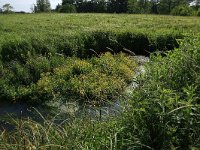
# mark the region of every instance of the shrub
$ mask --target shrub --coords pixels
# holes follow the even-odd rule
[[[98,54],[104,53],[108,51],[110,51],[106,48],[108,47],[115,50],[116,44],[114,41],[115,39],[115,35],[113,33],[109,32],[100,31],[96,31],[94,32],[93,32],[85,36],[85,41],[84,43],[86,51],[85,55],[87,56],[90,55],[88,56],[95,55],[93,56],[97,55],[93,52],[88,50],[92,49],[96,51],[95,52]]]
[[[104,102],[116,100],[123,92],[125,88],[132,79],[133,73],[132,69],[136,67],[135,63],[121,54],[116,56],[112,56],[111,54],[106,54],[98,58],[93,58],[88,61],[68,58],[67,63],[63,66],[56,68],[52,74],[46,73],[48,74],[43,74],[42,78],[37,82],[36,87],[36,91],[35,95],[42,95],[39,99],[43,99],[47,96],[44,95],[57,95],[57,99],[61,97],[68,99],[76,99],[81,103],[86,102],[95,105],[104,103]],[[121,61],[118,60],[121,59]]]
[[[117,37],[117,41],[119,42],[121,49],[126,48],[130,50],[136,54],[141,55],[145,55],[146,53],[146,51],[144,51],[149,49],[149,43],[150,45],[148,38],[145,34],[136,33],[132,33],[128,32],[127,33],[123,33],[121,34]]]
[[[9,61],[7,62],[14,60],[24,62],[32,55],[34,54],[34,51],[32,46],[30,42],[26,40],[10,40],[12,41],[8,41],[2,45],[1,56],[2,56],[2,60],[5,61]]]
[[[64,5],[60,8],[59,12],[64,13],[75,13],[76,11],[76,7],[74,5],[70,4],[66,4]]]
[[[40,76],[41,74],[46,72],[51,71],[51,65],[49,59],[46,59],[48,58],[41,56],[37,56],[39,57],[33,57],[27,60],[25,68],[29,69],[30,73],[32,77],[32,81],[33,83],[38,81],[41,76]]]
[[[200,9],[198,9],[197,14],[197,16],[200,16]]]
[[[51,100],[68,99],[77,100],[81,103],[100,104],[110,100],[115,100],[123,94],[125,87],[129,84],[132,79],[133,75],[133,70],[136,66],[133,60],[123,54],[119,54],[115,56],[107,53],[99,58],[92,58],[88,60],[80,60],[79,58],[71,57],[65,58],[61,56],[53,56],[48,58],[41,56],[35,57],[28,59],[26,63],[13,62],[9,64],[11,66],[6,68],[2,68],[1,74],[3,74],[0,79],[2,85],[0,88],[1,93],[0,97],[6,97],[6,99],[11,100],[11,98],[16,101],[25,100],[33,104],[40,104]]]
[[[53,45],[54,41],[53,43],[53,39],[46,37],[48,38],[38,37],[36,38],[34,37],[31,38],[26,40],[29,41],[33,49],[36,54],[49,57],[55,54],[57,50],[55,48]]]
[[[171,12],[172,15],[181,16],[189,16],[193,15],[193,9],[187,6],[178,6],[174,8]]]

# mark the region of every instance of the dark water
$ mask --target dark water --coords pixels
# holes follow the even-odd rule
[[[54,123],[59,124],[60,124],[64,121],[68,120],[72,117],[81,118],[87,117],[92,119],[104,121],[108,116],[116,116],[120,114],[121,111],[122,113],[123,108],[118,100],[117,102],[116,102],[103,107],[96,107],[88,106],[82,107],[84,106],[78,106],[70,104],[62,104],[61,103],[59,107],[51,107],[47,106],[37,107],[31,107],[26,104],[19,104],[21,103],[15,104],[1,103],[0,106],[0,130],[6,129],[7,130],[11,130],[15,128],[15,126],[11,123],[9,122],[13,119],[18,120],[22,119],[26,119],[30,118],[32,120],[40,123],[44,123],[45,120],[51,120],[53,117]]]

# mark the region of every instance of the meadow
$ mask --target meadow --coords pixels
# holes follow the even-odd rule
[[[86,116],[78,117],[71,115],[65,120],[61,122],[56,122],[59,114],[47,119],[40,112],[36,111],[42,122],[37,122],[29,118],[18,118],[10,117],[6,120],[9,125],[14,126],[13,130],[1,129],[0,136],[0,149],[95,149],[111,149],[115,150],[122,149],[190,149],[195,150],[200,148],[200,132],[199,128],[200,122],[199,90],[200,44],[200,17],[181,17],[154,15],[101,14],[51,14],[30,14],[22,15],[18,14],[0,15],[0,101],[6,101],[12,103],[22,102],[34,106],[40,105],[50,101],[75,101],[82,105],[102,106],[106,104],[121,100],[122,110],[117,116],[108,116],[103,120]],[[136,78],[134,78],[139,64],[132,58],[133,54],[149,56],[151,61],[145,64],[145,72]],[[133,80],[139,85],[127,95],[125,90]]]

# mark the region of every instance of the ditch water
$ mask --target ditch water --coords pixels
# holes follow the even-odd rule
[[[7,118],[30,118],[36,121],[43,121],[43,117],[46,119],[54,117],[55,115],[59,116],[56,121],[61,122],[66,119],[70,116],[78,117],[82,117],[89,116],[90,118],[103,120],[107,117],[113,115],[111,116],[119,115],[119,113],[123,111],[126,104],[124,102],[123,104],[119,101],[117,101],[113,103],[107,104],[106,106],[100,107],[89,106],[85,107],[77,106],[79,105],[75,102],[67,102],[63,103],[63,100],[59,102],[50,103],[45,106],[36,107],[34,108],[24,103],[8,104],[10,103],[4,102],[0,102],[0,129],[3,128],[11,128],[7,122]],[[139,56],[134,56],[134,58],[133,59],[137,61],[139,65],[139,69],[137,70],[135,75],[134,78],[135,78],[142,73],[144,73],[144,64],[149,61],[149,57]],[[131,91],[138,86],[136,82],[133,79],[133,81],[130,85],[125,92],[127,93],[127,95],[131,94]]]

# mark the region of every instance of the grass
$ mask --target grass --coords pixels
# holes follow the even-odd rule
[[[10,93],[10,101],[17,93],[22,95],[31,92],[26,89],[29,84],[36,92],[31,95],[32,100],[36,96],[45,97],[48,99],[59,94],[62,96],[66,94],[64,89],[69,90],[66,86],[70,85],[73,89],[71,93],[85,100],[89,94],[91,99],[107,100],[116,93],[120,93],[115,89],[121,87],[117,84],[113,84],[114,87],[108,87],[109,79],[100,76],[104,74],[114,80],[110,83],[118,83],[115,77],[116,73],[120,80],[127,80],[124,84],[129,82],[132,75],[130,72],[130,66],[135,65],[128,56],[120,54],[111,55],[110,53],[105,53],[106,49],[100,49],[108,47],[113,49],[115,54],[122,47],[135,52],[134,48],[145,50],[150,47],[154,49],[165,50],[173,47],[174,51],[162,52],[157,52],[151,55],[150,62],[146,64],[145,73],[137,78],[139,85],[126,99],[127,105],[123,106],[123,111],[116,117],[111,116],[103,120],[93,119],[89,117],[76,118],[73,115],[60,124],[56,123],[56,116],[51,119],[45,119],[38,111],[38,115],[43,119],[43,122],[38,123],[29,118],[22,118],[18,119],[12,118],[8,120],[9,124],[14,125],[14,129],[9,131],[4,128],[0,133],[0,149],[96,149],[153,149],[157,150],[164,149],[188,149],[195,150],[200,148],[200,137],[199,122],[200,106],[199,97],[200,51],[199,18],[193,17],[180,17],[145,15],[123,15],[95,14],[35,14],[37,15],[2,15],[1,38],[0,46],[1,48],[0,74],[5,76],[0,80],[0,93],[6,91],[5,94]],[[93,54],[89,53],[89,49],[94,49]],[[146,43],[146,47],[142,47],[142,43]],[[175,40],[180,37],[184,40]],[[178,42],[178,46],[175,45],[174,41]],[[101,92],[106,95],[104,98]],[[100,58],[90,56],[97,56],[97,54]],[[59,21],[59,25],[55,24]]]
[[[157,49],[161,50],[168,49],[172,49],[177,46],[175,38],[181,38],[183,33],[194,32],[199,32],[199,17],[182,17],[150,15],[132,15],[122,14],[118,15],[110,14],[28,14],[24,15],[16,14],[11,14],[9,15],[1,15],[0,18],[1,22],[0,33],[0,49],[3,45],[4,49],[12,42],[20,43],[25,40],[34,48],[38,50],[38,48],[46,50],[49,53],[56,53],[54,52],[64,53],[68,55],[79,55],[79,57],[86,57],[90,54],[87,49],[92,48],[101,52],[106,50],[106,47],[110,47],[116,51],[120,51],[125,48],[137,53],[145,53],[144,50],[150,51],[154,51]],[[122,39],[131,39],[125,43]],[[107,42],[107,46],[103,44]],[[142,48],[140,43],[143,43]],[[80,54],[75,54],[77,52]]]
[[[25,15],[15,14],[9,15],[0,15],[1,25],[1,33],[7,34],[7,35],[11,34],[16,33],[21,36],[21,35],[26,36],[35,35],[50,35],[48,36],[57,35],[69,35],[67,36],[73,35],[84,32],[90,32],[98,30],[123,32],[126,31],[137,32],[154,33],[152,34],[158,33],[164,31],[168,32],[172,31],[189,32],[192,30],[194,32],[199,32],[199,21],[200,21],[198,17],[188,17],[168,16],[162,15],[164,16],[156,15],[138,15],[116,14],[29,14]]]

